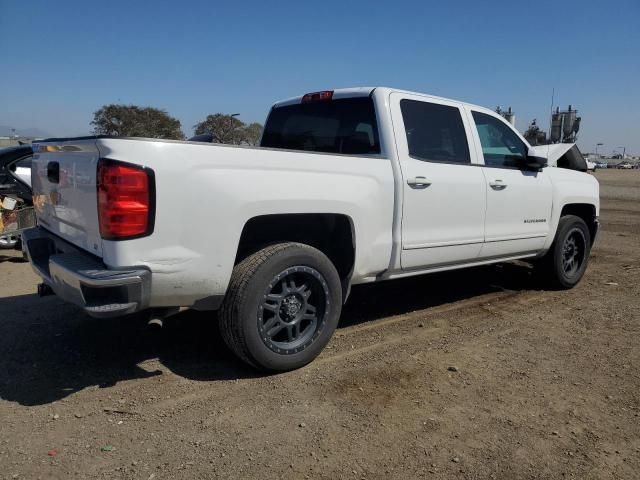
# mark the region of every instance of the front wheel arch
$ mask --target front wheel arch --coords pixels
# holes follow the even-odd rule
[[[596,206],[588,203],[571,203],[563,205],[560,216],[560,219],[565,216],[572,215],[579,217],[583,220],[589,229],[591,244],[596,237],[598,226],[598,218],[596,214]]]

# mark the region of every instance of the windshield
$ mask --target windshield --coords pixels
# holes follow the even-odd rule
[[[377,124],[373,102],[370,97],[356,97],[343,99],[296,104],[272,109],[265,126],[261,146],[266,147],[319,152],[349,154],[376,154],[380,152]]]

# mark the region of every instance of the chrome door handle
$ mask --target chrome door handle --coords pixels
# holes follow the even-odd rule
[[[498,179],[493,181],[489,182],[490,187],[495,190],[503,190],[508,186],[502,180]]]
[[[421,176],[418,176],[413,178],[407,179],[407,184],[413,188],[425,188],[432,184],[431,183],[426,177]]]

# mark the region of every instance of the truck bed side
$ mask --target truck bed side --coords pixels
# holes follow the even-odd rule
[[[153,170],[155,175],[155,225],[152,235],[131,240],[119,241],[98,240],[92,234],[90,242],[99,242],[99,249],[84,241],[90,236],[63,235],[65,239],[94,254],[110,269],[148,268],[151,272],[151,306],[188,306],[224,295],[231,275],[243,226],[251,219],[264,215],[305,213],[340,214],[350,218],[354,234],[355,258],[352,279],[354,283],[366,281],[388,267],[391,253],[394,198],[394,179],[390,160],[379,155],[365,156],[341,155],[230,146],[189,142],[99,138],[65,142],[58,145],[46,144],[46,148],[53,151],[42,158],[38,167],[43,180],[45,164],[58,158],[64,165],[65,150],[76,149],[98,153],[82,160],[86,171],[93,172],[89,182],[77,189],[87,196],[81,199],[78,192],[67,192],[73,208],[80,200],[88,206],[75,220],[74,228],[91,232],[97,228],[97,213],[89,197],[95,194],[95,160],[103,158],[144,166]],[[45,228],[60,234],[63,223],[50,222]],[[52,193],[46,187],[38,187],[45,195]]]

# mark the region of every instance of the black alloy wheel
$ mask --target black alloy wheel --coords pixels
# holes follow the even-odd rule
[[[317,336],[325,326],[330,307],[328,286],[325,280],[317,270],[306,266],[293,266],[277,274],[271,281],[265,292],[264,299],[258,310],[258,328],[265,345],[274,352],[281,354],[297,353],[306,348]]]
[[[579,270],[584,261],[586,253],[586,240],[583,231],[579,228],[576,227],[571,230],[566,237],[562,250],[562,267],[565,274],[568,278],[574,277]]]
[[[535,264],[541,280],[550,287],[564,289],[573,288],[582,278],[587,268],[591,245],[590,231],[583,219],[574,215],[565,215],[560,218],[553,243],[544,257]]]
[[[267,246],[244,259],[234,267],[229,286],[219,314],[220,331],[226,344],[240,359],[254,367],[266,371],[286,371],[304,366],[318,356],[329,341],[338,324],[342,305],[342,282],[334,264],[323,252],[309,245],[293,242],[287,242]]]

